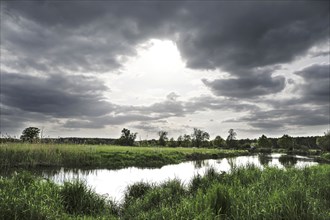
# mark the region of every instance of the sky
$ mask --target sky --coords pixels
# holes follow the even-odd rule
[[[211,139],[218,135],[226,139],[229,129],[235,129],[238,138],[256,138],[264,134],[270,137],[277,137],[287,134],[294,136],[322,135],[329,129],[330,115],[330,69],[330,6],[328,1],[127,1],[1,1],[1,59],[0,130],[2,136],[19,136],[24,128],[32,126],[42,128],[44,137],[85,137],[118,138],[123,127],[137,133],[140,140],[156,138],[159,130],[168,131],[168,136],[176,138],[180,135],[193,133],[194,127],[209,132]]]

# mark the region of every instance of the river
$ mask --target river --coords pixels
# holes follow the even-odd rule
[[[144,168],[130,167],[116,170],[100,169],[89,170],[75,169],[66,169],[62,168],[58,170],[51,170],[37,171],[43,176],[61,184],[65,181],[71,181],[78,179],[85,182],[99,194],[108,196],[119,203],[123,198],[125,190],[128,186],[141,181],[151,183],[158,184],[171,179],[178,179],[185,185],[187,185],[195,175],[202,175],[211,167],[220,172],[229,172],[234,167],[240,167],[249,165],[253,165],[263,169],[265,165],[285,168],[289,166],[293,166],[299,168],[319,164],[308,157],[295,156],[291,158],[285,158],[280,154],[271,154],[267,155],[241,156],[232,158],[214,159],[199,161],[191,161],[178,164],[167,165],[160,168]]]

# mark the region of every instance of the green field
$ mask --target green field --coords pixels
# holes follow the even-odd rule
[[[172,164],[179,163],[183,161],[192,160],[217,158],[230,157],[244,155],[249,155],[248,151],[242,150],[226,150],[198,148],[177,148],[155,147],[137,147],[92,145],[42,144],[13,143],[0,144],[0,169],[44,167],[57,167],[80,168],[101,168],[116,169],[130,166],[145,167],[159,167],[168,164]]]
[[[0,219],[18,219],[22,220],[49,219],[157,219],[227,219],[233,220],[237,219],[252,220],[264,219],[269,220],[277,219],[288,220],[303,220],[310,219],[325,220],[330,219],[330,165],[320,165],[301,169],[292,168],[285,170],[267,167],[264,171],[254,167],[234,169],[231,174],[217,173],[213,170],[209,170],[204,177],[196,176],[186,188],[179,180],[172,180],[157,186],[146,183],[136,183],[127,189],[123,203],[116,204],[106,197],[98,195],[81,182],[66,183],[62,186],[57,185],[50,181],[33,176],[28,173],[21,173],[5,178],[0,178]]]
[[[204,177],[197,176],[185,187],[179,180],[171,180],[160,185],[154,185],[147,183],[137,183],[127,188],[122,204],[115,203],[111,198],[97,194],[83,182],[66,182],[62,185],[58,185],[47,179],[34,175],[27,171],[11,172],[10,176],[0,177],[0,219],[18,219],[22,220],[47,219],[148,219],[224,219],[233,220],[238,219],[255,220],[264,219],[301,220],[310,219],[325,220],[330,219],[330,165],[326,164],[300,169],[290,168],[282,169],[267,167],[263,170],[252,166],[245,168],[233,168],[232,173],[217,173],[211,168]],[[235,156],[248,155],[249,151],[239,150],[228,150],[197,148],[134,147],[95,145],[42,144],[16,143],[0,144],[0,170],[13,170],[43,167],[54,168],[58,167],[77,168],[106,168],[113,169],[131,166],[148,167],[155,167],[190,160],[231,157]],[[321,155],[327,159],[329,155],[325,153]]]

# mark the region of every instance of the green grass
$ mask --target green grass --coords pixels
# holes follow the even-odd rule
[[[170,182],[146,191],[141,197],[130,199],[123,211],[122,219],[247,219],[285,219],[289,220],[296,219],[316,219],[320,220],[330,219],[330,165],[321,165],[300,170],[296,169],[281,170],[276,168],[267,168],[263,171],[255,167],[251,167],[244,169],[240,168],[235,170],[230,174],[218,174],[211,170],[205,177],[196,177],[192,181],[188,189],[183,188],[180,184]],[[175,186],[168,190],[167,185]]]
[[[15,174],[9,178],[0,178],[0,219],[34,220],[53,219],[75,219],[83,216],[95,219],[105,217],[108,219],[114,214],[118,214],[114,203],[97,194],[82,182],[66,182],[64,186],[60,186],[48,180],[42,179],[25,172],[19,174]]]
[[[168,164],[172,164],[179,163],[186,160],[219,158],[246,155],[249,153],[243,150],[230,150],[208,149],[184,148],[149,147],[136,147],[114,146],[80,145],[37,144],[19,143],[7,143],[5,144],[0,144],[0,169],[4,170],[14,168],[47,167],[89,168],[101,168],[116,169],[130,166],[145,167],[159,167]]]
[[[62,187],[47,180],[24,173],[0,179],[0,219],[116,219],[225,219],[232,220],[236,219],[253,220],[263,219],[268,220],[278,219],[289,220],[303,220],[308,219],[323,220],[330,219],[330,165],[319,165],[301,169],[289,168],[285,170],[267,167],[263,170],[252,166],[245,168],[236,168],[230,173],[218,173],[211,169],[202,177],[197,175],[188,186],[183,186],[181,182],[177,180],[167,181],[160,185],[152,185],[148,183],[137,183],[127,188],[122,204],[116,204],[108,199],[98,195],[83,183],[79,182],[65,183]]]

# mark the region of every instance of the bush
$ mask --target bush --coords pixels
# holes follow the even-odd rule
[[[83,182],[77,180],[73,182],[65,182],[60,192],[61,199],[66,212],[70,214],[81,215],[79,214],[85,215],[83,214],[90,215],[96,215],[104,213],[107,209],[107,204],[106,199],[98,195]]]
[[[59,187],[53,183],[36,177],[24,171],[23,173],[17,174],[9,178],[0,178],[0,219],[13,219],[28,220],[33,219],[37,220],[50,219],[60,219],[62,211],[60,204]]]

